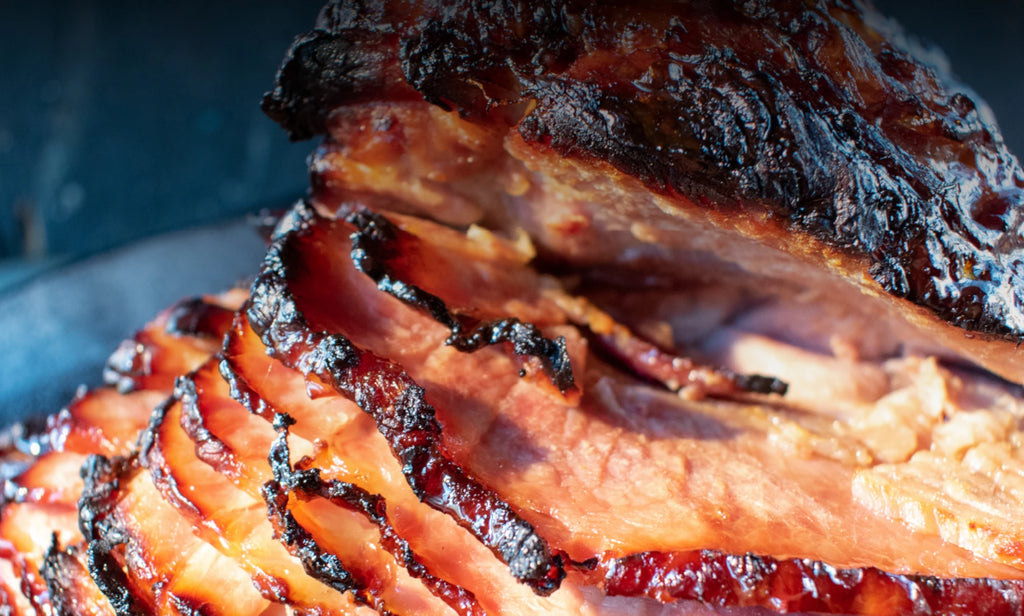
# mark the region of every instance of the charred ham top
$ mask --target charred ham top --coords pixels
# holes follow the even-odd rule
[[[425,100],[480,124],[508,126],[524,140],[585,164],[608,164],[662,196],[685,197],[712,214],[758,218],[797,239],[808,238],[856,259],[863,271],[887,293],[922,306],[952,325],[1018,342],[1024,338],[1024,299],[1019,224],[1024,176],[982,103],[942,69],[918,59],[901,30],[861,2],[692,2],[688,3],[478,2],[420,2],[415,7],[385,2],[332,2],[322,11],[315,30],[297,39],[263,108],[298,140],[326,132],[331,111],[350,105]]]

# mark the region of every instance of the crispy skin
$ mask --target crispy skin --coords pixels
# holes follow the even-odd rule
[[[1024,335],[1024,298],[1019,230],[1024,175],[979,101],[940,69],[916,57],[899,29],[859,2],[693,3],[471,2],[333,2],[323,10],[315,30],[296,41],[263,108],[297,139],[327,132],[331,137],[314,164],[316,188],[323,193],[342,169],[342,189],[390,194],[389,182],[357,181],[385,157],[408,162],[410,186],[449,187],[417,208],[437,212],[466,200],[460,221],[526,227],[554,257],[576,262],[623,259],[638,251],[664,268],[679,260],[664,248],[689,245],[692,228],[724,232],[717,242],[753,243],[790,256],[780,275],[816,286],[836,277],[869,294],[890,297],[880,304],[1004,376],[1024,379],[1024,368],[1000,353],[942,327],[941,323],[1018,344]],[[492,176],[496,185],[512,160],[541,176],[589,202],[558,239],[544,236],[551,230],[536,220],[549,213],[509,208],[503,194],[486,200],[459,190],[460,182]],[[451,121],[414,145],[402,145],[401,114],[370,113],[381,106],[408,109],[425,102],[452,111],[480,128],[479,142],[462,140]],[[756,271],[763,259],[724,256]],[[382,141],[372,150],[357,151],[368,134]],[[632,238],[627,230],[634,221],[646,224]]]

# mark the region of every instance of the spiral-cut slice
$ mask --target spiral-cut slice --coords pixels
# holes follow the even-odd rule
[[[263,418],[259,413],[271,408],[265,401],[259,400],[225,364],[220,369],[228,374],[226,383],[213,365],[205,367],[182,383],[188,392],[182,399],[183,427],[195,445],[196,455],[253,498],[260,498],[264,524],[269,512],[276,534],[301,563],[291,574],[305,570],[309,577],[299,584],[282,577],[291,589],[299,593],[311,583],[329,592],[329,597],[321,597],[320,610],[333,604],[326,600],[332,595],[337,603],[346,604],[353,597],[365,604],[397,614],[451,614],[443,599],[450,596],[456,604],[466,600],[456,588],[449,588],[418,564],[414,554],[402,548],[385,516],[375,509],[335,505],[321,498],[292,497],[292,488],[279,473],[275,477],[268,460],[276,434],[271,423],[273,410]],[[266,386],[278,388],[292,384],[267,371],[263,376]],[[312,442],[296,438],[298,450],[311,454],[316,450]],[[252,404],[253,414],[229,396],[241,397]],[[198,506],[198,500],[193,496],[189,501]],[[292,602],[303,608],[301,600]],[[328,423],[332,414],[325,413]]]
[[[140,456],[142,463],[151,473],[163,497],[189,520],[195,533],[248,572],[254,584],[264,596],[282,604],[327,615],[355,614],[356,606],[351,599],[303,573],[302,563],[288,552],[282,544],[274,539],[274,530],[267,516],[267,505],[259,495],[260,478],[255,470],[248,473],[224,473],[224,459],[240,463],[223,445],[215,453],[208,438],[201,458],[197,456],[197,445],[182,428],[183,406],[196,413],[200,407],[213,407],[215,412],[224,412],[224,407],[233,404],[223,387],[211,387],[209,381],[217,376],[217,361],[212,359],[192,376],[182,378],[177,389],[176,401],[155,417],[144,438]],[[248,441],[246,451],[265,467],[268,448]],[[249,490],[242,489],[232,481],[232,477]],[[201,395],[208,400],[196,399]]]
[[[79,470],[89,454],[124,455],[136,441],[140,430],[146,426],[152,409],[166,397],[180,371],[192,369],[217,348],[230,321],[210,315],[231,314],[246,294],[236,290],[217,297],[195,298],[178,303],[162,313],[123,345],[108,363],[108,378],[119,369],[131,371],[119,374],[121,391],[108,387],[80,391],[67,407],[46,419],[44,429],[29,440],[28,456],[21,469],[5,478],[3,507],[0,511],[0,536],[9,546],[11,563],[4,567],[21,579],[20,588],[37,610],[50,610],[50,597],[59,595],[84,610],[101,614],[111,609],[107,601],[90,602],[102,596],[87,576],[81,576],[73,563],[82,564],[77,502],[83,488]],[[116,358],[130,347],[138,360],[131,367]],[[129,388],[124,379],[136,379]],[[44,556],[50,564],[44,568]]]
[[[330,444],[348,420],[316,424],[315,412],[294,410],[306,403],[325,410],[349,397],[368,412],[407,476],[447,458],[508,502],[549,542],[552,553],[569,553],[567,587],[613,594],[632,594],[664,600],[693,599],[715,604],[778,607],[790,602],[795,609],[868,609],[847,603],[785,599],[790,589],[820,582],[825,589],[830,572],[890,581],[861,596],[899,606],[914,601],[916,584],[939,588],[928,601],[947,608],[968,596],[993,601],[993,609],[1015,609],[1021,592],[1017,581],[986,584],[980,576],[1020,577],[1013,569],[973,556],[926,533],[910,533],[855,501],[850,491],[835,490],[837,481],[852,486],[858,458],[811,451],[784,459],[777,454],[788,438],[811,438],[823,425],[782,408],[722,401],[695,402],[662,393],[588,355],[580,335],[562,324],[548,329],[563,334],[582,395],[566,397],[540,379],[520,379],[516,357],[490,346],[466,355],[444,344],[451,332],[431,316],[402,304],[339,263],[350,247],[348,226],[301,209],[286,218],[254,290],[248,315],[274,358],[233,346],[251,333],[229,335],[226,359],[260,389],[281,381],[259,399],[297,419],[295,434],[327,444],[308,465],[330,475],[350,463],[347,455],[332,453]],[[698,590],[674,592],[672,580],[692,575],[720,578],[729,589],[722,600]],[[422,461],[402,456],[429,431],[436,420],[435,447]],[[299,371],[289,386],[272,366],[279,361]],[[622,582],[634,573],[654,585]],[[757,563],[762,569],[737,567],[738,562]],[[448,492],[468,504],[468,493]]]
[[[281,261],[289,249],[283,238],[271,248],[265,267],[253,288],[253,299],[247,313],[253,327],[286,364],[322,381],[354,401],[373,418],[395,455],[403,464],[403,474],[420,499],[452,516],[475,535],[508,565],[514,576],[542,595],[556,590],[565,574],[563,556],[553,552],[528,522],[496,494],[470,476],[439,449],[441,429],[432,406],[423,399],[423,390],[400,366],[352,344],[344,335],[323,333],[320,329],[309,329],[294,303],[294,297],[287,285],[288,266]],[[286,226],[301,220],[312,223],[317,215],[300,207],[282,224]],[[315,223],[307,230],[317,230]]]
[[[102,554],[106,563],[116,566],[121,572],[120,579],[111,580],[111,586],[120,586],[131,595],[137,610],[141,607],[161,613],[252,614],[284,614],[283,607],[264,598],[241,567],[195,535],[189,522],[163,499],[147,469],[141,468],[134,458],[111,461],[95,455],[86,467],[86,487],[80,506],[84,534],[90,550]],[[110,589],[101,587],[117,608]],[[90,563],[94,577],[99,577],[94,563]]]
[[[466,352],[488,344],[511,342],[516,354],[537,356],[544,364],[552,380],[563,392],[573,381],[564,339],[549,340],[539,333],[536,326],[571,323],[579,327],[609,355],[642,378],[661,383],[674,392],[684,388],[691,397],[709,394],[724,396],[746,393],[785,394],[787,384],[769,376],[737,374],[674,354],[644,340],[583,297],[569,295],[556,278],[540,275],[527,263],[533,253],[477,228],[472,237],[421,219],[391,214],[392,219],[368,210],[358,210],[346,219],[356,228],[352,236],[352,257],[355,267],[372,278],[379,289],[418,309],[424,310],[452,331],[447,342]],[[459,276],[444,275],[459,270]]]
[[[539,597],[525,585],[517,583],[504,564],[469,532],[443,513],[420,501],[403,477],[402,468],[371,418],[353,403],[335,396],[307,396],[305,377],[267,356],[259,338],[244,323],[229,336],[222,371],[232,385],[232,392],[257,412],[285,411],[294,422],[290,429],[291,449],[312,453],[301,461],[300,468],[317,471],[318,481],[350,484],[381,498],[389,513],[387,521],[424,567],[434,575],[458,585],[444,593],[470,591],[486,614],[550,613],[578,613],[585,606],[577,589],[565,588],[547,597]],[[314,450],[309,447],[313,440],[321,444]]]
[[[42,575],[47,581],[50,601],[54,614],[61,615],[100,616],[115,616],[113,609],[107,599],[90,575],[85,548],[82,543],[65,549],[54,548],[47,552],[42,569]]]
[[[173,388],[175,378],[193,369],[219,348],[222,337],[231,324],[235,309],[246,296],[244,291],[236,289],[217,298],[197,297],[181,300],[165,311],[149,326],[121,344],[108,360],[104,372],[104,380],[122,392],[143,389],[169,391]]]

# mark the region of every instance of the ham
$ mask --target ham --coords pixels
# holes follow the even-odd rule
[[[11,613],[187,613],[285,615],[482,614],[1019,614],[1024,608],[1024,526],[1017,510],[1024,488],[1022,365],[1016,350],[1024,334],[1018,241],[1022,173],[982,106],[943,72],[915,58],[902,32],[865,5],[841,2],[655,4],[514,2],[500,7],[470,2],[329,3],[313,31],[297,39],[263,108],[295,138],[325,135],[312,160],[313,191],[280,219],[250,290],[176,304],[115,352],[105,370],[106,387],[83,393],[35,435],[11,432],[0,452],[6,479],[0,517],[0,602]]]
[[[560,333],[575,367],[576,393],[559,390],[553,368],[538,361],[533,376],[519,376],[523,360],[513,345],[459,351],[438,314],[379,292],[380,281],[360,276],[357,266],[341,267],[348,254],[355,263],[365,257],[352,227],[301,207],[286,218],[254,288],[248,315],[273,355],[306,375],[306,385],[291,386],[321,401],[339,395],[357,402],[380,424],[377,396],[395,396],[395,412],[416,408],[401,391],[416,387],[389,362],[398,362],[427,395],[437,391],[432,409],[441,425],[441,449],[430,456],[448,455],[508,499],[557,550],[564,550],[570,567],[584,568],[592,558],[606,574],[605,589],[620,592],[617,573],[634,571],[635,562],[673,562],[682,571],[736,570],[722,552],[738,554],[754,551],[768,557],[749,569],[748,585],[777,585],[758,571],[783,569],[798,579],[807,568],[840,566],[872,588],[906,589],[963,576],[1019,578],[1009,567],[966,552],[927,533],[908,533],[891,516],[853,498],[855,477],[874,468],[870,452],[849,451],[846,458],[828,446],[865,446],[868,437],[849,438],[854,428],[786,411],[784,403],[772,411],[770,397],[752,404],[738,391],[734,401],[687,401],[630,374],[618,374],[598,358],[586,355],[585,340],[554,310],[532,316]],[[447,244],[431,246],[448,257],[402,260],[408,272],[475,252],[470,280],[487,265],[469,238],[430,232],[427,222],[413,223],[427,238],[445,237]],[[1018,583],[974,579],[953,583],[930,599],[937,607],[978,589],[980,605],[992,597],[1012,596]],[[396,424],[412,431],[405,442],[415,450],[422,414],[385,420],[378,430],[392,443]],[[765,596],[738,598],[725,589],[723,599],[691,589],[686,597],[721,603],[773,605]],[[862,610],[854,603],[815,603],[793,602],[794,609]],[[777,449],[789,439],[813,449],[780,460]],[[476,313],[486,314],[487,306],[514,306],[522,288],[513,297],[486,299]],[[425,292],[410,284],[410,280],[392,280],[387,287],[403,286],[403,298]],[[641,590],[642,585],[629,591],[665,599],[672,590]],[[434,290],[468,287],[451,280],[453,270],[448,279],[434,283]],[[638,469],[658,469],[640,491]],[[721,551],[700,556],[690,550],[715,544]],[[850,591],[851,601],[867,601],[871,591]],[[885,581],[895,571],[913,574],[906,581]],[[352,370],[380,373],[374,378],[346,376]],[[664,444],[652,447],[643,434],[658,435]],[[811,545],[810,536],[828,536],[831,542]],[[515,279],[517,273],[504,262],[505,276]],[[1013,610],[1016,599],[997,607]]]
[[[1018,245],[1022,173],[982,103],[944,71],[915,57],[903,31],[860,2],[782,2],[760,7],[738,2],[635,6],[628,3],[515,3],[502,10],[470,2],[384,3],[356,10],[331,2],[313,30],[296,41],[263,108],[296,139],[325,134],[312,163],[315,199],[327,209],[339,208],[350,195],[369,195],[381,207],[424,213],[448,223],[528,233],[545,261],[574,268],[635,270],[675,280],[746,277],[750,286],[765,280],[790,282],[871,314],[907,344],[929,344],[1019,382],[1024,375],[1016,348],[1024,332]]]
[[[17,426],[8,430],[19,442],[5,458],[19,457],[17,464],[6,467],[4,497],[0,511],[0,543],[3,560],[0,570],[8,606],[17,614],[42,614],[54,608],[62,613],[112,614],[111,604],[89,574],[88,549],[79,530],[78,502],[84,487],[79,472],[91,455],[116,456],[127,454],[148,422],[152,409],[168,395],[177,376],[197,365],[216,350],[229,322],[222,319],[197,319],[187,329],[180,325],[192,315],[231,314],[245,296],[237,291],[214,297],[188,299],[171,307],[119,347],[109,361],[104,375],[111,386],[89,391],[84,390],[66,407],[49,418],[40,433],[29,435]],[[137,360],[126,361],[128,354]]]

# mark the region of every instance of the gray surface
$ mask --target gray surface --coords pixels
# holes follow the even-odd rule
[[[172,233],[135,244],[56,270],[0,297],[0,349],[4,349],[0,367],[0,425],[22,417],[55,411],[70,400],[79,384],[98,385],[103,363],[116,346],[160,311],[181,298],[224,290],[239,280],[255,274],[265,247],[253,228],[243,221]]]

